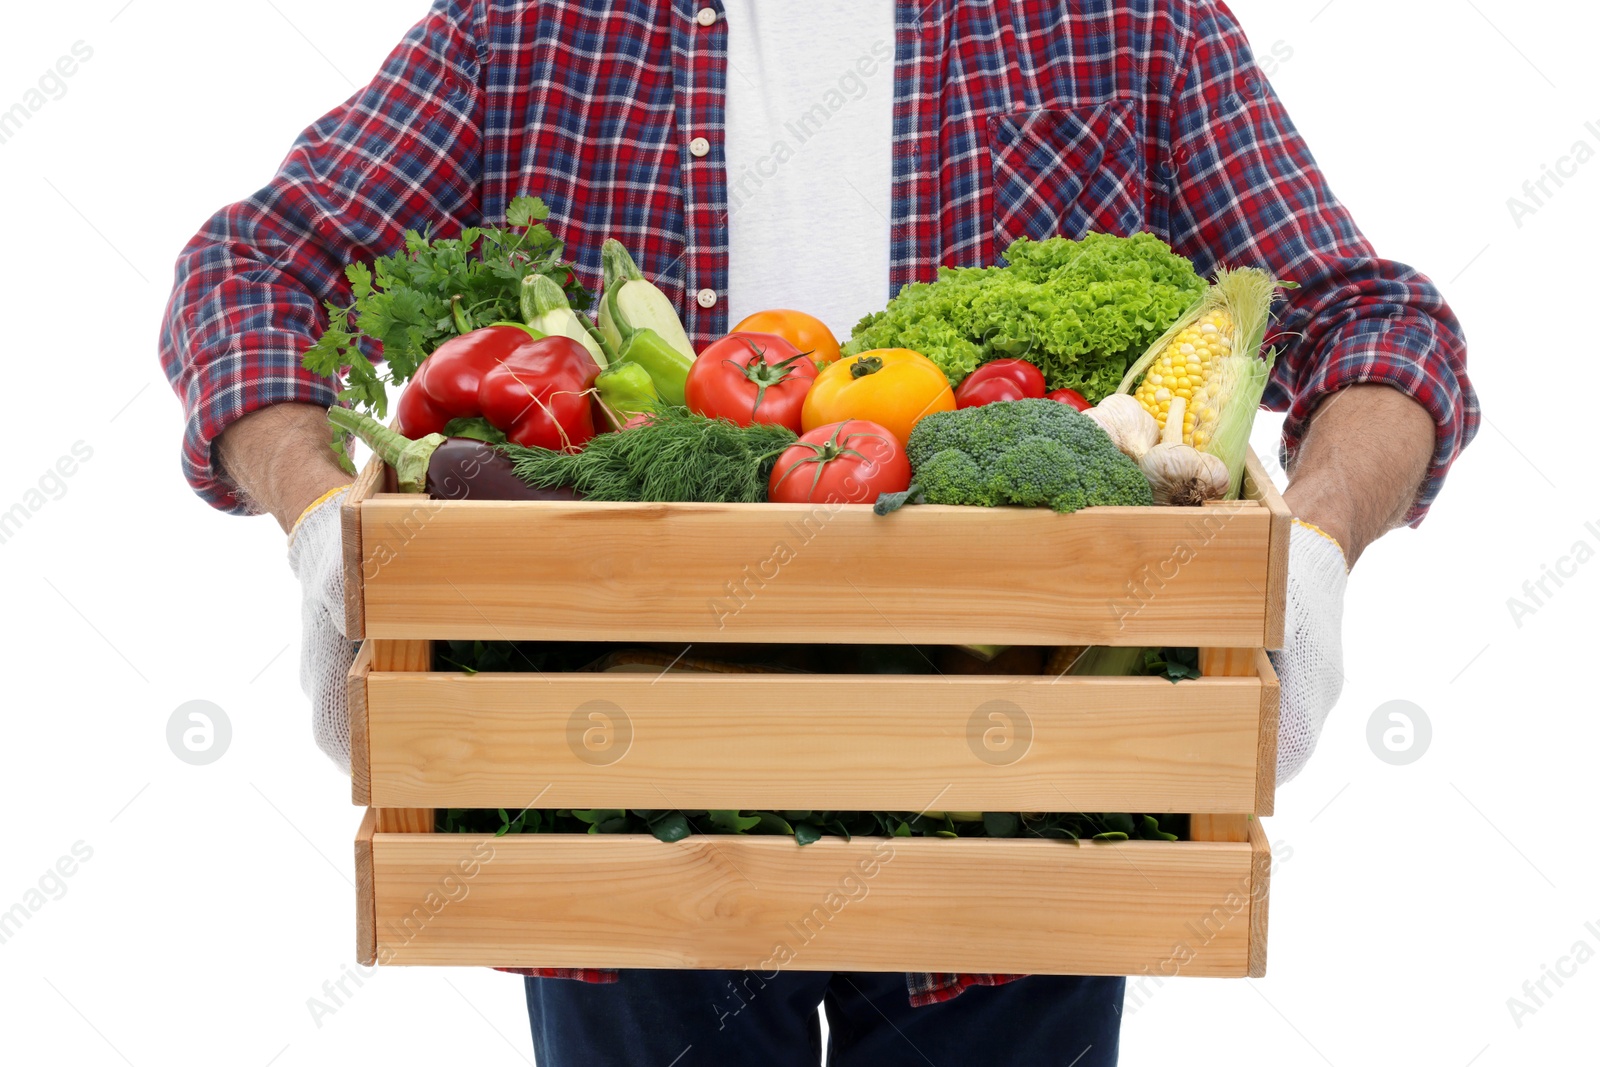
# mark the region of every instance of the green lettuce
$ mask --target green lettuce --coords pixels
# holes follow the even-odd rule
[[[908,284],[882,311],[861,319],[843,350],[846,356],[877,348],[908,348],[927,356],[943,369],[953,386],[985,360],[1010,357],[1026,359],[1041,368],[1051,389],[1075,388],[1093,403],[1115,391],[1129,365],[1202,296],[1207,286],[1188,261],[1151,233],[1139,233],[1127,238],[1091,232],[1080,241],[1057,237],[1039,241],[1020,239],[1005,249],[1006,266],[941,269],[935,282]]]

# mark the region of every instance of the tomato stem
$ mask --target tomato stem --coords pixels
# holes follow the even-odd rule
[[[884,363],[881,356],[866,356],[857,359],[851,366],[850,372],[853,379],[859,379],[868,375],[876,373],[883,369]]]
[[[749,338],[743,338],[754,356],[742,364],[736,359],[726,359],[722,361],[740,369],[748,381],[758,386],[752,409],[752,415],[759,409],[769,386],[779,385],[796,375],[795,364],[802,359],[807,358],[807,354],[800,354],[769,364],[765,358],[765,349]]]

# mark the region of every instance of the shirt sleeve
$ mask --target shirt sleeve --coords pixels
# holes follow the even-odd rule
[[[1289,291],[1268,340],[1281,350],[1263,404],[1272,410],[1287,411],[1282,448],[1286,457],[1296,448],[1320,399],[1353,383],[1388,383],[1418,401],[1436,421],[1436,441],[1430,469],[1406,520],[1416,526],[1439,492],[1449,467],[1477,431],[1478,401],[1467,376],[1465,342],[1458,321],[1434,283],[1406,265],[1379,258],[1329,188],[1316,163],[1257,64],[1241,28],[1221,0],[1195,0],[1190,34],[1180,41],[1168,141],[1171,150],[1158,175],[1168,188],[1172,244],[1208,272],[1217,265],[1262,267],[1300,287]]]
[[[224,511],[243,512],[249,508],[213,461],[213,441],[231,422],[254,410],[286,401],[332,405],[340,383],[303,370],[299,361],[326,322],[323,301],[349,302],[345,264],[374,258],[402,248],[406,229],[427,229],[448,236],[478,222],[481,169],[481,60],[470,0],[436,0],[432,10],[393,51],[372,83],[303,132],[269,184],[248,199],[218,211],[185,247],[178,260],[160,341],[162,367],[184,406],[186,421],[182,447],[183,472],[200,497]]]

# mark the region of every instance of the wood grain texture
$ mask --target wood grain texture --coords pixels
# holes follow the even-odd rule
[[[365,644],[371,648],[372,670],[368,675],[367,701],[367,741],[370,753],[371,729],[371,676],[380,671],[390,675],[427,672],[432,666],[432,642],[425,640],[396,641],[369,638]],[[432,834],[435,822],[434,808],[376,805],[378,831]]]
[[[1253,813],[1260,816],[1272,815],[1275,804],[1276,767],[1280,692],[1277,676],[1265,651],[1258,648],[1201,648],[1200,653],[1200,669],[1204,678],[1249,677],[1259,680],[1257,719],[1257,752],[1255,760],[1258,776]],[[1221,812],[1230,809],[1196,808],[1204,811]],[[1243,836],[1217,839],[1244,840]]]
[[[365,648],[370,648],[373,664],[366,680],[366,744],[368,748],[367,767],[371,769],[371,672],[398,673],[422,673],[434,665],[434,643],[430,641],[389,641],[369,637]],[[391,806],[378,806],[378,829],[424,833],[434,833],[434,808],[395,808]]]
[[[1199,665],[1202,676],[1207,678],[1228,677],[1242,677],[1254,674],[1256,661],[1253,648],[1226,648],[1204,647],[1199,649]]]
[[[1260,698],[1260,724],[1257,760],[1258,780],[1255,815],[1266,816],[1274,813],[1280,715],[1280,685],[1274,668],[1265,650],[1254,649],[1254,673],[1261,683]]]
[[[375,809],[378,831],[386,833],[419,834],[433,834],[435,821],[435,811],[430,808],[402,808],[380,807]]]
[[[374,897],[373,838],[376,828],[376,819],[372,810],[368,808],[360,824],[354,845],[356,896],[356,956],[359,964],[370,967],[376,963],[376,931]]]
[[[347,676],[346,691],[350,739],[352,798],[354,804],[365,807],[371,805],[371,786],[368,731],[367,680],[371,668],[373,651],[371,642],[363,642]]]
[[[1241,976],[1249,971],[1249,922],[1236,920],[1248,907],[1253,852],[1249,844],[1130,842],[1101,845],[1019,840],[825,839],[802,848],[787,838],[692,837],[670,845],[639,835],[416,836],[378,833],[373,842],[378,954],[394,964],[902,971]]]
[[[600,807],[746,809],[1253,812],[1258,803],[1261,682],[1254,677],[1206,679],[1175,685],[1159,679],[1074,677],[647,674],[371,673],[367,684],[373,803],[381,807]]]
[[[1268,553],[1266,622],[1262,643],[1264,648],[1276,650],[1283,648],[1287,586],[1289,541],[1293,518],[1293,514],[1253,450],[1247,450],[1245,469],[1245,495],[1263,505],[1271,515]]]
[[[1249,926],[1249,976],[1256,979],[1266,974],[1268,934],[1268,911],[1272,862],[1271,848],[1260,820],[1252,820],[1250,825],[1251,865],[1251,906]]]
[[[1190,818],[1190,838],[1194,841],[1239,843],[1248,842],[1250,838],[1250,827],[1254,821],[1253,816],[1242,814],[1192,814]]]
[[[387,467],[375,457],[370,460],[357,477],[341,508],[342,565],[343,569],[346,635],[351,641],[360,640],[364,635],[364,610],[362,562],[365,557],[362,548],[362,533],[360,505],[380,489]]]
[[[372,649],[372,671],[390,673],[408,672],[417,673],[428,671],[432,665],[432,642],[427,640],[386,640],[369,638],[366,644]],[[432,833],[436,815],[432,808],[379,806],[377,810],[378,827],[380,831]],[[367,711],[369,746],[371,737],[370,688],[371,675],[369,671]]]
[[[801,635],[837,642],[1080,645],[1260,645],[1265,630],[1270,512],[1251,500],[1210,508],[1096,508],[1066,516],[1039,509],[915,507],[881,518],[864,506],[649,504],[454,501],[441,503],[378,496],[361,506],[367,634],[384,638],[791,642]],[[1006,547],[1011,565],[997,563],[996,546]]]
[[[432,666],[432,642],[427,640],[397,640],[369,639],[365,644],[371,648],[372,658],[372,671],[391,672],[428,672]]]

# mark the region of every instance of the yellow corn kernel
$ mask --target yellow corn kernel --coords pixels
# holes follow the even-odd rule
[[[1163,424],[1172,397],[1183,397],[1188,403],[1184,426],[1184,443],[1198,445],[1208,441],[1222,400],[1211,387],[1213,361],[1227,356],[1231,343],[1231,320],[1225,312],[1217,309],[1181,332],[1152,364],[1134,391],[1134,397]]]

